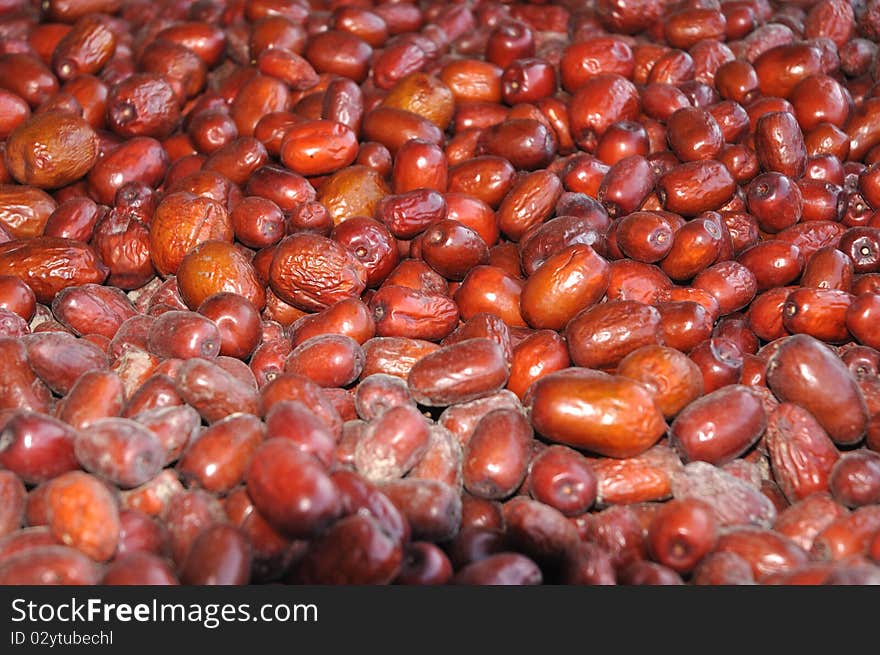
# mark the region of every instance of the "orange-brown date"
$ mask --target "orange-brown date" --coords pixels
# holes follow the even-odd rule
[[[91,126],[82,118],[63,112],[47,112],[35,115],[11,132],[6,143],[6,164],[11,175],[22,184],[51,189],[67,185],[83,177],[92,167],[98,159],[98,138]]]
[[[278,244],[270,266],[269,279],[272,290],[283,300],[303,309],[312,311],[321,310],[338,301],[357,296],[365,288],[366,270],[363,264],[345,247],[330,239],[315,234],[299,233],[287,237]]]
[[[561,329],[578,313],[596,303],[606,291],[610,278],[610,268],[607,262],[588,245],[573,245],[546,260],[527,280],[520,297],[520,304],[524,318],[532,327],[539,328]]]
[[[633,300],[614,300],[585,309],[568,322],[565,333],[572,361],[576,366],[592,368],[615,367],[627,355],[638,348],[646,345],[659,343],[660,314],[654,307]]]
[[[0,245],[0,275],[14,275],[24,281],[33,291],[38,301],[47,304],[51,303],[57,293],[68,287],[92,283],[102,283],[106,278],[109,271],[90,246],[80,242],[58,237],[36,237],[32,239],[12,241]]]
[[[593,451],[610,457],[630,457],[645,451],[661,437],[667,427],[660,410],[646,387],[630,379],[579,368],[573,368],[554,373],[539,379],[530,390],[530,407],[532,424],[536,431],[550,440]]]

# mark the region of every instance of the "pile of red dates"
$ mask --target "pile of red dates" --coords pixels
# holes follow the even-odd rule
[[[0,0],[0,584],[879,584],[880,565],[880,0],[515,0]]]

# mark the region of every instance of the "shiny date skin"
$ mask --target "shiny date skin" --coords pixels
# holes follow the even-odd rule
[[[680,453],[689,461],[699,460],[721,465],[734,459],[754,444],[764,432],[767,424],[766,414],[760,400],[745,387],[738,385],[731,385],[718,390],[690,404],[677,416],[670,429],[671,440]]]
[[[11,584],[680,584],[864,584],[877,582],[880,558],[880,338],[880,100],[874,95],[880,4],[826,0],[786,4],[596,0],[586,12],[570,3],[375,4],[318,8],[280,0],[161,7],[108,0],[48,0],[38,9],[7,0],[0,28],[0,581]]]
[[[565,333],[572,361],[575,365],[590,368],[614,367],[628,354],[641,346],[658,343],[660,316],[655,308],[633,300],[616,300],[585,309],[576,315],[566,326]]]
[[[446,406],[458,402],[464,402],[488,395],[504,386],[509,375],[509,367],[499,346],[489,339],[479,338],[464,341],[446,347],[419,360],[408,373],[409,389],[415,399],[422,404]]]
[[[572,368],[545,376],[536,382],[531,389],[529,402],[532,424],[536,432],[551,440],[613,457],[625,457],[639,454],[655,443],[666,430],[666,424],[660,411],[647,388],[632,380],[579,368]]]
[[[823,344],[814,338],[806,335],[795,335],[783,342],[768,363],[767,374],[768,385],[781,400],[795,402],[811,412],[836,444],[841,445],[857,443],[863,436],[867,427],[867,411],[863,394],[845,365]],[[831,396],[825,390],[832,387],[837,391]]]

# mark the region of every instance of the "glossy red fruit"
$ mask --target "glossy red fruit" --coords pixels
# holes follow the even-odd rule
[[[335,519],[342,512],[339,494],[333,483],[317,460],[301,451],[295,444],[285,439],[270,439],[255,452],[247,469],[246,480],[248,493],[259,511],[268,521],[286,534],[305,537],[318,533]]]

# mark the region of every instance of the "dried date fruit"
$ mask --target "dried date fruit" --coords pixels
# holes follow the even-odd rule
[[[96,478],[80,471],[70,471],[50,481],[47,488],[47,517],[49,528],[59,542],[73,547],[98,562],[109,560],[116,551],[121,528],[117,501],[103,483]]]
[[[828,433],[832,440],[839,445],[855,444],[862,438],[867,428],[867,410],[864,397],[858,385],[846,367],[829,348],[813,337],[805,335],[795,335],[783,341],[770,359],[767,366],[767,383],[780,400],[795,403],[808,410]],[[836,389],[833,394],[828,394],[827,389]]]
[[[767,425],[767,419],[761,400],[746,387],[741,385],[730,385],[717,390],[691,403],[678,414],[670,429],[671,442],[687,461],[704,461],[720,466],[732,460],[745,452],[762,436]]]
[[[293,443],[284,439],[268,439],[254,454],[246,472],[246,482],[248,494],[261,514],[274,526],[288,535],[306,537],[318,533],[340,515],[342,507],[339,494],[333,482],[316,459],[304,453]]]
[[[828,491],[830,475],[840,455],[827,433],[811,414],[799,405],[783,402],[769,415],[764,443],[770,455],[770,460],[775,479],[790,502],[804,499],[814,493]]]
[[[741,480],[713,465],[703,462],[693,462],[686,465],[682,471],[673,477],[672,488],[674,498],[695,498],[710,504],[714,509],[721,526],[752,525],[770,528],[778,515],[775,507],[769,499],[756,487],[748,482]]]
[[[39,302],[46,304],[51,303],[57,293],[66,288],[91,283],[101,284],[106,278],[109,272],[107,267],[98,257],[94,250],[86,244],[65,238],[43,236],[25,240],[11,241],[0,245],[0,275],[13,275],[21,279],[31,288]]]
[[[98,159],[98,137],[90,125],[83,119],[68,113],[56,112],[48,112],[35,115],[11,132],[6,142],[6,164],[10,174],[20,183],[46,189],[54,189],[74,182],[87,174]]]
[[[302,233],[286,237],[277,246],[270,266],[269,279],[272,290],[283,300],[308,311],[316,311],[324,309],[338,301],[358,296],[365,288],[366,270],[363,264],[346,248],[332,240],[315,234]]]
[[[530,407],[532,425],[538,433],[553,441],[593,451],[610,457],[629,457],[645,451],[666,432],[666,425],[661,412],[647,388],[630,379],[579,368],[572,368],[545,376],[534,383],[530,391]]]
[[[419,403],[434,406],[445,406],[473,400],[502,389],[508,379],[509,369],[502,350],[494,341],[484,338],[474,338],[447,346],[420,359],[414,364],[408,375],[408,385],[413,398]]]

